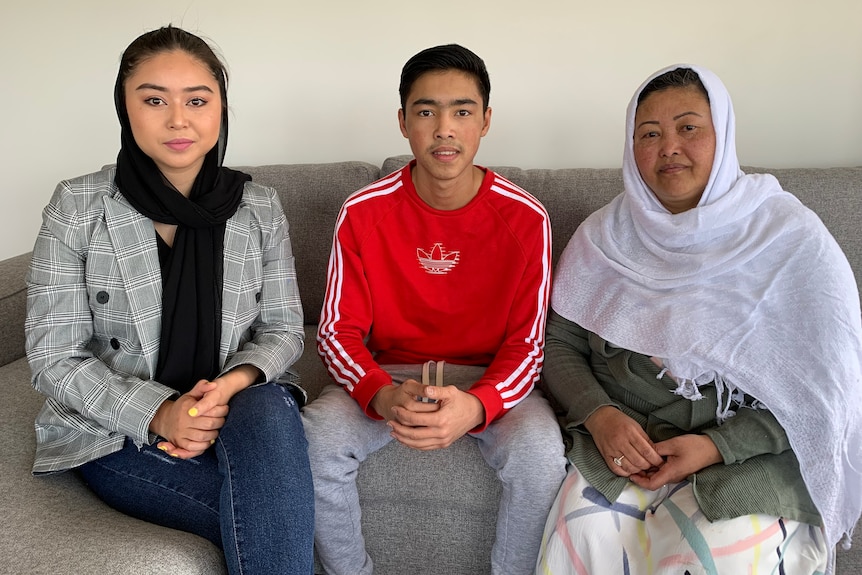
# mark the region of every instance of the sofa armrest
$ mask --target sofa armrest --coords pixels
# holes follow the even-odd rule
[[[26,310],[26,276],[29,268],[31,253],[27,253],[0,261],[0,365],[5,365],[24,356],[24,322]]]

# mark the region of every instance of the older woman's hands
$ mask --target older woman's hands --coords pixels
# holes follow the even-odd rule
[[[685,434],[654,444],[638,423],[613,406],[603,406],[588,417],[584,424],[590,433],[609,468],[617,475],[628,478],[637,485],[646,489],[655,490],[669,483],[675,483],[706,467],[724,461],[712,440],[706,435]]]
[[[591,434],[608,467],[617,475],[627,477],[637,473],[643,473],[661,466],[665,461],[640,425],[634,420],[613,406],[602,406],[594,412],[585,420],[584,425]]]
[[[723,458],[711,438],[705,435],[685,434],[655,444],[656,451],[665,458],[664,463],[655,469],[643,471],[629,476],[630,481],[645,489],[655,490],[669,483],[675,483],[683,480],[689,476],[711,465],[723,462]]]

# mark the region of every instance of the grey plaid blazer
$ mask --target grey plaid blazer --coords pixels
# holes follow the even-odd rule
[[[114,168],[60,183],[43,214],[43,222],[34,247],[28,279],[26,350],[34,387],[48,397],[36,420],[37,447],[33,473],[62,471],[121,449],[126,436],[141,445],[157,439],[147,429],[160,403],[178,392],[153,380],[160,342],[162,281],[153,222],[133,209],[114,184]],[[253,364],[270,380],[275,379],[300,357],[303,347],[303,320],[286,220],[275,190],[248,182],[237,212],[227,223],[224,242],[224,281],[219,362],[224,372],[240,364]]]

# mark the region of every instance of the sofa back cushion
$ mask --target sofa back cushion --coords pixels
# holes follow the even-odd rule
[[[275,188],[278,192],[288,221],[305,323],[313,324],[318,322],[325,289],[326,273],[335,222],[340,208],[347,196],[373,182],[379,178],[379,168],[371,164],[357,161],[315,164],[284,164],[237,168],[251,175],[254,182]]]

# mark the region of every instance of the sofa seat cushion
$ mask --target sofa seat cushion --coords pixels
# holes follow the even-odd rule
[[[372,455],[360,466],[357,481],[361,503],[363,531],[366,536],[367,550],[375,564],[375,573],[408,573],[412,575],[478,575],[490,573],[490,550],[494,540],[498,504],[502,487],[494,472],[485,462],[473,437],[464,436],[447,449],[427,452],[414,450],[394,441]],[[374,536],[367,536],[370,529]]]
[[[50,573],[124,575],[131,573],[208,575],[226,573],[222,552],[210,542],[195,535],[165,528],[132,518],[112,509],[98,499],[73,472],[37,477],[31,475],[35,445],[34,419],[45,398],[29,385],[30,371],[26,359],[22,358],[0,368],[0,385],[4,391],[0,407],[3,435],[0,452],[3,470],[0,474],[0,491],[3,495],[3,527],[0,531],[0,556],[13,573]]]

